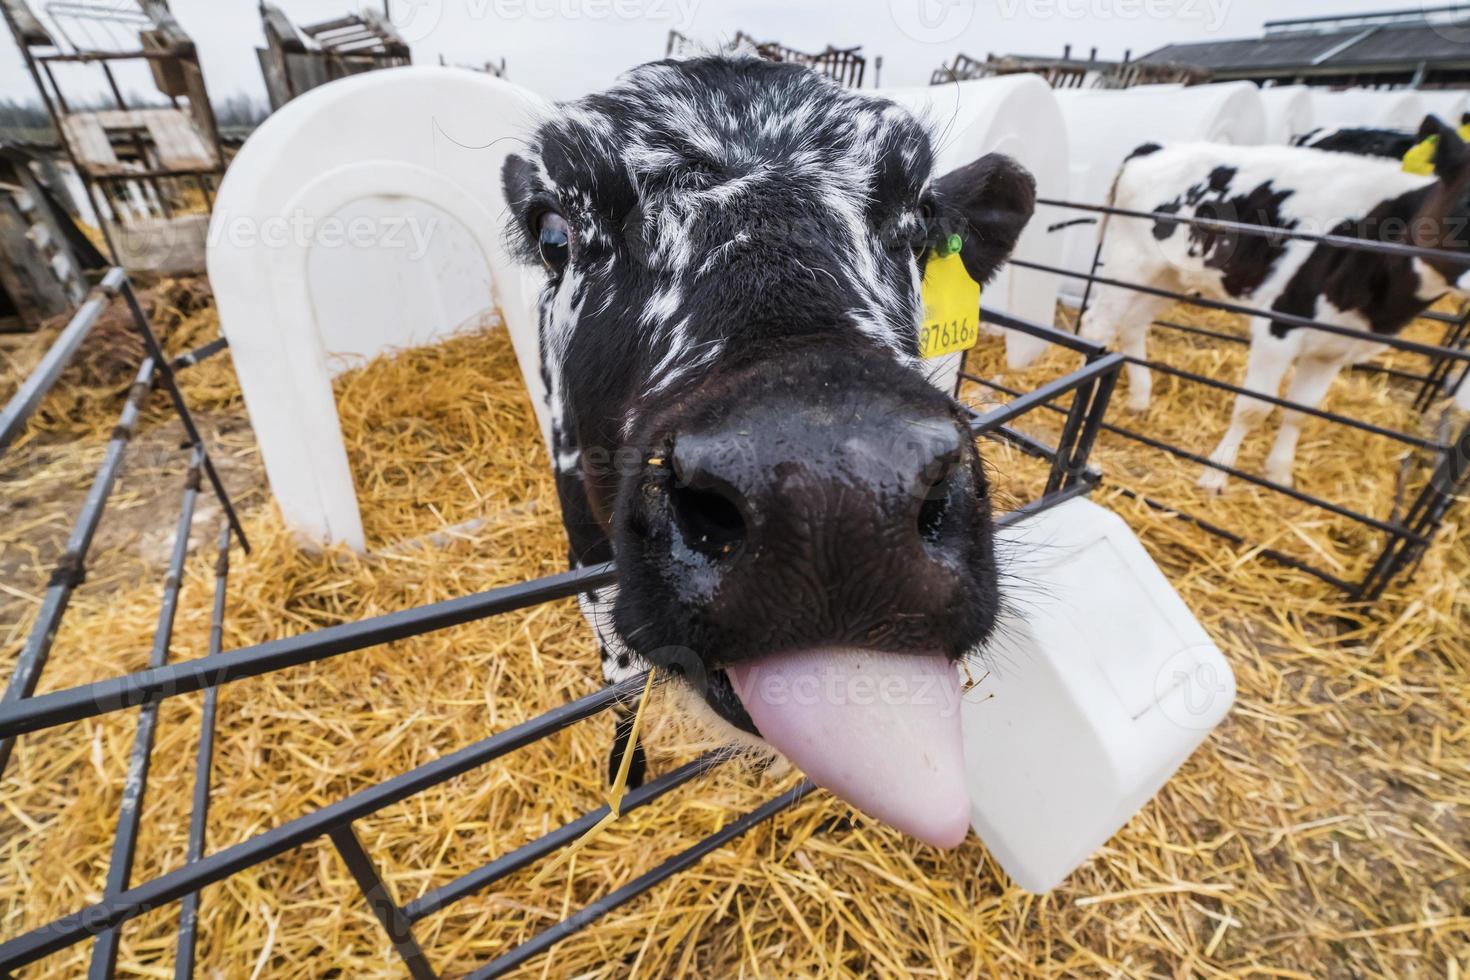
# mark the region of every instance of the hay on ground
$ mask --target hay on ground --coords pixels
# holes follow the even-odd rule
[[[1453,976],[1470,967],[1470,649],[1470,541],[1459,510],[1412,585],[1396,588],[1375,613],[1348,605],[1314,578],[1261,562],[1187,525],[1104,489],[1097,496],[1129,519],[1236,668],[1238,707],[1156,799],[1052,895],[1031,897],[1008,882],[978,841],[941,853],[866,821],[832,826],[845,809],[821,792],[576,935],[521,971],[527,976]],[[463,525],[445,539],[367,557],[301,551],[260,497],[246,509],[254,555],[233,554],[225,642],[229,648],[560,571],[565,550],[551,478],[507,339],[498,332],[380,359],[339,380],[342,418],[369,536],[377,542]],[[222,688],[209,848],[235,843],[595,689],[597,650],[570,599]],[[0,787],[0,932],[9,937],[99,899],[134,721],[124,713],[24,737]],[[406,901],[602,803],[610,720],[600,716],[356,825],[398,901]],[[621,819],[540,883],[529,869],[424,921],[416,931],[430,958],[445,975],[458,975],[567,916],[794,782],[795,774],[737,763]],[[400,976],[393,951],[330,844],[322,840],[234,876],[204,892],[199,954],[207,976]],[[136,669],[147,659],[159,582],[142,579],[82,591],[41,685],[49,691]],[[164,702],[135,877],[151,878],[183,861],[200,695]],[[1305,483],[1352,482],[1334,491],[1382,508],[1387,490],[1354,441],[1332,430],[1309,428],[1302,445]],[[178,906],[168,906],[125,927],[120,976],[169,974]],[[1207,449],[1228,407],[1183,397],[1161,382],[1149,429],[1191,436]],[[207,640],[211,559],[201,552],[190,563],[171,655],[199,657]],[[651,764],[657,772],[693,757],[703,743],[668,706],[667,691],[649,707]],[[1194,474],[1108,441],[1098,455],[1107,473],[1186,493]],[[1248,488],[1235,486],[1211,508],[1281,544],[1327,525],[1279,527]],[[986,443],[991,470],[1004,493],[1022,500],[1040,477],[1034,462]],[[1394,411],[1356,377],[1333,392],[1333,404],[1365,413]],[[58,953],[22,976],[76,976],[85,968],[86,946]],[[1363,559],[1346,530],[1312,539],[1349,572]],[[12,660],[35,605],[19,599],[0,665]],[[975,354],[976,369],[999,375],[997,342]]]

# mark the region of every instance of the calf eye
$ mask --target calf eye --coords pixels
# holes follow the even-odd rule
[[[538,218],[538,247],[543,261],[551,271],[558,272],[565,268],[569,258],[570,248],[570,229],[563,216],[553,211],[546,211]]]

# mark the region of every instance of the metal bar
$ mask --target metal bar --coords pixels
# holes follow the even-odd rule
[[[1188,461],[1221,471],[1250,483],[1278,492],[1291,498],[1390,534],[1408,534],[1407,530],[1398,525],[1356,512],[1350,509],[1296,489],[1215,461],[1143,435],[1135,431],[1107,423],[1107,430]],[[1422,538],[1411,536],[1422,543]]]
[[[1203,465],[1222,470],[1268,489],[1273,489],[1312,505],[1320,507],[1393,535],[1409,533],[1423,543],[1422,536],[1409,532],[1404,528],[1361,515],[1270,481],[1212,461],[1112,424],[1103,422],[1099,428]],[[1304,564],[1281,553],[1267,554],[1272,549],[1261,549],[1261,553],[1274,558],[1279,554],[1283,563],[1309,572],[1353,594],[1357,588],[1343,580]],[[1019,392],[1001,384],[974,376],[967,375],[967,379],[1013,396]],[[1221,536],[1242,544],[1250,545],[1245,539],[1231,533],[1219,532]],[[1114,483],[1119,489],[1148,503],[1148,499]],[[1195,524],[1207,530],[1213,529],[1204,522],[1196,519]],[[1059,413],[1065,410],[1047,403],[1046,408]],[[1159,503],[1159,507],[1174,510]]]
[[[206,838],[217,707],[218,688],[205,689],[201,716],[194,791],[186,856],[186,863],[198,861],[203,855]],[[223,625],[226,603],[231,531],[227,522],[222,525],[217,546],[214,600],[208,644],[207,656],[216,656],[221,652]],[[196,957],[197,934],[200,893],[192,890],[182,899],[175,969],[176,980],[188,980],[193,976]]]
[[[165,698],[227,683],[454,626],[598,588],[614,582],[615,571],[609,562],[456,598],[221,653],[215,657],[190,660],[33,697],[10,704],[0,703],[0,737],[9,737],[131,707],[148,700]]]
[[[413,934],[411,926],[402,909],[392,898],[385,884],[357,836],[351,822],[329,831],[329,836],[371,908],[414,980],[436,980],[438,975],[432,967]]]
[[[1414,404],[1415,409],[1421,413],[1428,410],[1434,401],[1445,388],[1445,381],[1453,369],[1449,361],[1442,358],[1434,358],[1423,380],[1423,384]],[[1470,340],[1470,307],[1466,307],[1460,319],[1456,321],[1447,329],[1444,341],[1445,346],[1462,351]],[[1470,371],[1470,363],[1465,368]]]
[[[160,380],[168,391],[176,411],[192,445],[203,447],[203,441],[180,389],[167,357],[153,332],[130,281],[125,276],[120,290],[132,314],[136,328],[142,337],[148,352],[158,364]],[[203,469],[210,482],[215,495],[245,553],[250,553],[250,545],[231,501],[206,450],[203,457]]]
[[[545,951],[562,939],[579,931],[603,916],[699,861],[703,857],[799,802],[816,788],[812,783],[805,780],[795,787],[736,819],[702,840],[627,884],[606,895],[468,975],[467,980],[488,980],[502,975]]]
[[[641,674],[561,706],[504,731],[373,786],[220,851],[0,943],[0,971],[16,969],[175,900],[320,837],[336,827],[371,814],[449,780],[595,714],[643,689],[645,676]]]
[[[172,360],[171,367],[175,371],[195,365],[207,359],[224,350],[229,346],[227,338],[220,337],[199,347],[180,355]]]
[[[996,528],[1003,528],[1069,500],[1087,494],[1100,482],[1101,474],[1096,471],[1088,470],[1074,483],[1055,493],[1043,496],[1011,510],[997,517],[994,522]]]
[[[1406,566],[1421,556],[1429,537],[1438,530],[1444,515],[1470,479],[1470,461],[1463,453],[1470,448],[1470,422],[1463,427],[1455,445],[1441,455],[1438,463],[1403,519],[1405,526],[1425,539],[1424,544],[1392,539],[1360,582],[1359,596],[1368,600],[1376,600]]]
[[[142,405],[150,391],[154,374],[154,361],[146,357],[131,387],[118,421],[111,434],[103,459],[54,570],[35,623],[17,660],[0,706],[0,714],[9,705],[21,703],[32,695],[48,659],[55,636],[73,593],[83,580],[87,554],[119,472],[126,449],[142,411]],[[14,746],[14,738],[0,736],[0,774],[4,773]]]
[[[1105,346],[1051,326],[1020,318],[982,305],[980,309],[981,318],[988,323],[1014,330],[1042,339],[1046,340],[1070,350],[1092,357],[1102,355],[1109,352]]]
[[[604,805],[462,876],[407,903],[402,910],[409,923],[417,922],[470,895],[484,890],[496,882],[575,841],[611,812],[608,805]],[[627,813],[659,798],[728,760],[734,753],[716,750],[625,794],[621,804],[621,813]]]
[[[1069,470],[1071,480],[1077,480],[1084,473],[1099,434],[1105,423],[1105,417],[1120,373],[1116,369],[1100,377],[1089,414],[1074,451],[1072,464]]]
[[[1075,278],[1091,278],[1102,284],[1171,299],[1191,305],[1267,319],[1286,325],[1314,330],[1435,357],[1448,357],[1458,361],[1470,361],[1470,353],[1404,339],[1394,335],[1378,334],[1329,324],[1288,313],[1268,311],[1198,296],[1188,296],[1160,288],[1103,277],[1091,277],[1087,274],[1014,258],[1008,260],[1010,265]]]
[[[126,890],[131,879],[158,715],[159,701],[151,701],[141,706],[125,780],[104,892],[104,900]],[[170,559],[167,571],[149,663],[150,668],[161,666],[168,657],[195,507],[198,497],[204,452],[197,444],[192,451]],[[89,980],[105,980],[115,974],[120,936],[118,929],[109,929],[99,935],[95,943],[88,973]]]
[[[1061,434],[1058,440],[1058,451],[1053,461],[1043,493],[1044,496],[1052,494],[1061,488],[1064,477],[1068,474],[1072,461],[1070,457],[1082,426],[1088,415],[1092,396],[1095,384],[1089,383],[1078,388],[1075,392],[1066,416]]]
[[[106,272],[99,286],[91,292],[33,370],[0,412],[0,453],[4,452],[70,363],[108,304],[112,293],[124,279],[123,270],[114,266]]]
[[[1154,320],[1153,325],[1190,334],[1207,337],[1242,346],[1248,346],[1251,342],[1249,337],[1162,320]],[[1419,383],[1426,379],[1426,375],[1371,363],[1356,363],[1348,366],[1348,370],[1355,372],[1381,374]]]
[[[1153,325],[1191,334],[1208,337],[1243,346],[1248,346],[1251,342],[1249,337],[1193,326],[1162,320],[1154,320]]]
[[[1037,198],[1037,204],[1150,220],[1158,223],[1183,224],[1215,231],[1224,231],[1264,238],[1300,240],[1333,247],[1395,256],[1447,261],[1460,266],[1470,266],[1470,256],[1455,251],[1377,240],[1291,230],[1223,219],[1193,217],[1156,211],[1148,212],[1103,205],[1086,204],[1047,198]]]
[[[1419,448],[1434,451],[1443,451],[1446,447],[1436,441],[1413,435],[1274,395],[1259,392],[1162,363],[1125,354],[1126,363],[1144,366],[1168,375],[1184,379],[1291,410],[1341,424]]]
[[[1109,371],[1116,371],[1123,361],[1123,354],[1110,353],[1073,372],[1017,397],[1012,401],[988,412],[971,422],[971,432],[982,433],[993,427],[1009,422],[1040,404],[1048,402],[1087,383],[1098,376]]]
[[[1309,574],[1349,595],[1356,593],[1356,588],[1352,583],[1319,569],[1305,561],[1271,548],[1252,544],[1242,535],[1120,485],[1113,484],[1118,491],[1129,498],[1138,500],[1153,509],[1161,511],[1192,524],[1211,534],[1222,538],[1238,546],[1252,549],[1258,554],[1280,564]]]

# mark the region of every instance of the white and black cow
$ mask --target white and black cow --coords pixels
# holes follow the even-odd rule
[[[964,836],[969,814],[959,762],[955,661],[978,649],[991,631],[999,600],[986,478],[960,406],[929,383],[917,352],[921,277],[931,244],[959,232],[964,265],[982,283],[1001,265],[1034,208],[1034,182],[1010,159],[992,154],[948,175],[934,175],[931,137],[909,112],[880,97],[844,90],[802,67],[739,57],[656,62],[630,71],[611,90],[560,106],[502,171],[518,251],[550,274],[539,305],[539,342],[551,416],[557,480],[573,566],[615,560],[618,586],[584,597],[584,608],[600,637],[605,678],[617,682],[653,664],[699,695],[688,700],[744,738],[758,735],[818,781],[861,809],[930,842],[950,846]],[[866,708],[852,690],[866,679],[892,685]]]
[[[1120,208],[1220,219],[1264,226],[1468,251],[1470,156],[1455,130],[1441,126],[1433,177],[1404,173],[1395,161],[1294,148],[1195,144],[1141,147],[1122,165],[1111,200]],[[1396,334],[1440,297],[1470,287],[1465,264],[1340,249],[1297,240],[1211,231],[1176,223],[1119,218],[1110,222],[1102,255],[1104,276],[1215,298],[1385,336]],[[1277,396],[1288,369],[1296,367],[1284,398],[1315,408],[1342,367],[1368,359],[1386,348],[1382,343],[1296,327],[1264,316],[1251,319],[1251,344],[1244,388]],[[1145,358],[1149,326],[1173,301],[1116,287],[1103,287],[1081,330],[1086,337],[1117,345],[1133,358]],[[1272,411],[1270,403],[1237,395],[1230,426],[1210,458],[1221,465],[1234,465],[1242,440]],[[1265,467],[1268,479],[1290,486],[1302,413],[1287,409]],[[1146,366],[1128,364],[1128,407],[1147,410],[1152,382]],[[1200,487],[1219,492],[1227,482],[1224,471],[1209,468],[1200,478]]]
[[[1445,126],[1435,115],[1427,116],[1419,131],[1366,127],[1326,127],[1314,129],[1293,139],[1291,145],[1331,152],[1338,152],[1402,160],[1409,151],[1430,135],[1436,134]],[[1470,112],[1462,115],[1460,126],[1470,125]]]

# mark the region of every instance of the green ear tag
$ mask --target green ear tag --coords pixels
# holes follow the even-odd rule
[[[959,235],[953,234],[933,250],[926,264],[921,291],[925,314],[919,332],[920,357],[928,359],[972,348],[978,340],[981,287],[968,275],[959,253],[963,242]]]

